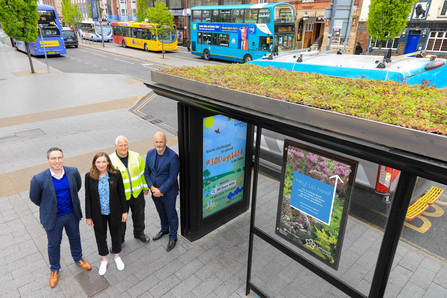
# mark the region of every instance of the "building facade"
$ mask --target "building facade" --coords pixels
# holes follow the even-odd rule
[[[440,57],[447,57],[447,0],[424,0],[415,4],[408,18],[407,25],[402,31],[400,35],[389,41],[381,41],[382,45],[381,49],[386,50],[391,49],[393,55],[399,55],[411,53],[423,50],[433,53]],[[365,44],[372,49],[373,54],[378,51],[379,43],[372,40],[367,32],[366,22],[369,10],[367,9],[362,11],[360,19],[359,32],[357,39],[361,44]],[[369,7],[370,0],[365,0],[368,4]]]

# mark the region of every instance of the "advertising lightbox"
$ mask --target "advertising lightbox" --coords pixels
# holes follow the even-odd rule
[[[203,185],[202,216],[205,218],[222,210],[242,200],[244,187],[246,145],[247,131],[247,124],[243,122],[221,115],[215,115],[203,119]]]
[[[357,168],[358,162],[336,154],[294,142],[286,139],[284,148],[283,163],[283,170],[281,181],[276,230],[277,234],[336,270],[338,269],[339,261],[347,219],[348,210]]]

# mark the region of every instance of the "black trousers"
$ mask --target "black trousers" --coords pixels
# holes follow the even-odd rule
[[[145,200],[143,191],[141,191],[137,198],[132,197],[127,201],[129,208],[129,212],[131,212],[133,223],[133,228],[134,236],[137,238],[141,237],[144,233],[145,227]],[[126,222],[121,222],[121,238],[123,241],[125,237],[126,227],[127,227]]]
[[[112,242],[112,249],[113,253],[118,253],[122,251],[120,238],[121,232],[121,225],[119,224],[114,227],[112,227],[111,223],[111,219],[110,215],[101,215],[102,224],[102,228],[97,228],[96,224],[94,227],[95,236],[98,248],[99,255],[103,256],[107,256],[109,254],[109,250],[107,244],[107,226],[109,226]]]

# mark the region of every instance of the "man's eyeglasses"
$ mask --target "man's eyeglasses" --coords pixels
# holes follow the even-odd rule
[[[53,157],[49,159],[52,161],[56,161],[56,160],[60,161],[63,160],[63,157]]]

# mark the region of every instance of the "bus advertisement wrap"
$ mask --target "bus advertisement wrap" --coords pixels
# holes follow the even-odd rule
[[[355,178],[358,162],[335,154],[286,140],[284,149],[283,164],[283,173],[281,181],[276,230],[277,234],[320,260],[334,269],[338,269],[339,261],[347,219],[349,202],[352,192],[352,188]]]
[[[237,120],[220,115],[203,118],[203,187],[203,219],[243,199],[243,191],[245,167],[245,160],[247,129],[247,124]]]

